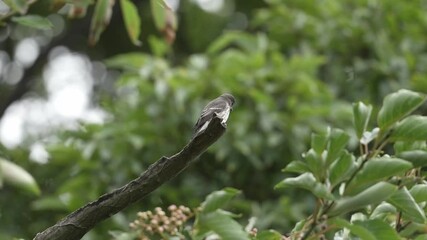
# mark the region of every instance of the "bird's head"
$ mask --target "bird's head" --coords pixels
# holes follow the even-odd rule
[[[230,105],[232,107],[234,105],[235,101],[234,95],[233,97],[231,94],[225,93],[226,94],[222,94],[221,97],[225,99]]]

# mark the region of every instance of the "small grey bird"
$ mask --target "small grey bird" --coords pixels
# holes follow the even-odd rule
[[[193,136],[197,136],[201,131],[205,130],[212,118],[216,115],[222,119],[222,123],[225,123],[227,120],[230,112],[235,102],[235,98],[230,94],[226,93],[213,100],[208,103],[204,108],[199,118],[194,127],[194,132]]]

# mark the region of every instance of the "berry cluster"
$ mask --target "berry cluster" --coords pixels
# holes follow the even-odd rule
[[[181,230],[184,223],[195,214],[188,208],[189,207],[172,205],[168,207],[169,216],[160,207],[156,207],[154,211],[138,212],[138,217],[134,222],[130,223],[130,227],[134,230],[140,232],[139,240],[150,240],[149,236],[153,236],[157,235],[162,237],[165,236],[175,236],[180,235],[179,231]]]

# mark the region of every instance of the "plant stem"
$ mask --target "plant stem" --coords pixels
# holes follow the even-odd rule
[[[400,224],[401,220],[401,217],[402,213],[400,210],[397,215],[395,226],[395,230],[398,232],[399,232],[401,228],[401,222]]]
[[[319,212],[321,212],[322,204],[322,203],[321,199],[318,199],[317,204],[315,210],[312,215],[312,222],[310,223],[310,227],[308,231],[304,233],[304,234],[301,239],[302,240],[304,240],[308,238],[316,226],[318,218]]]

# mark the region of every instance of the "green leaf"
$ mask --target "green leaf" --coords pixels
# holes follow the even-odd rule
[[[294,227],[291,231],[291,233],[301,232],[304,228],[306,225],[307,221],[310,221],[306,219],[303,219],[299,221],[294,225]]]
[[[401,240],[401,239],[394,229],[388,224],[386,222],[376,219],[372,219],[374,220],[360,221],[355,221],[354,224],[362,227],[366,229],[374,235],[376,239],[380,240],[384,239],[391,240]]]
[[[370,105],[366,105],[362,102],[358,102],[353,104],[353,119],[355,127],[356,133],[358,139],[361,139],[363,134],[366,130],[369,122],[372,111],[372,106]]]
[[[332,200],[334,199],[333,195],[328,191],[327,187],[319,182],[318,183],[312,173],[304,173],[297,177],[291,178],[287,178],[282,181],[275,186],[275,188],[279,188],[292,187],[302,188],[311,191],[316,197]]]
[[[258,232],[256,236],[255,240],[282,240],[283,238],[283,237],[279,232],[272,230],[263,230],[265,231]]]
[[[399,154],[406,151],[419,150],[427,150],[427,144],[425,140],[423,141],[396,141],[393,146],[395,154]]]
[[[426,240],[427,238],[427,234],[420,234],[422,235],[418,235],[414,240]]]
[[[412,164],[410,162],[397,158],[382,157],[380,158],[376,158],[370,159],[356,175],[352,181],[348,185],[345,191],[345,195],[354,195],[365,189],[369,186],[377,182],[399,174],[403,173],[412,168]]]
[[[48,196],[36,200],[31,203],[31,208],[32,210],[41,211],[68,211],[69,209],[63,201],[57,196]]]
[[[395,207],[392,205],[386,202],[383,202],[377,206],[371,214],[370,217],[370,219],[379,219],[384,220],[388,217],[387,216],[392,214],[394,215],[397,212]]]
[[[12,17],[12,21],[25,26],[38,29],[44,30],[53,28],[53,24],[46,18],[36,15],[26,15],[24,16],[16,17]]]
[[[311,146],[314,150],[316,153],[320,155],[325,149],[327,144],[328,138],[326,135],[321,134],[317,134],[313,133],[311,137]]]
[[[248,233],[244,231],[242,226],[237,222],[228,214],[224,212],[219,210],[215,210],[206,214],[202,214],[198,216],[195,224],[196,239],[205,239],[208,234],[212,232],[216,234],[222,239],[240,239],[244,240],[249,239]]]
[[[93,14],[91,22],[89,38],[89,42],[91,45],[95,45],[98,41],[101,34],[105,29],[109,23],[111,18],[112,12],[112,8],[114,5],[115,1],[109,0],[99,0],[97,1],[96,2],[95,9]]]
[[[329,179],[332,187],[349,178],[352,171],[356,167],[355,162],[355,157],[351,154],[346,151],[345,151],[338,160],[333,163],[330,167],[330,172]]]
[[[400,210],[404,213],[404,217],[405,217],[410,220],[419,223],[424,223],[426,219],[424,212],[419,206],[406,187],[403,187],[393,194],[387,201]]]
[[[290,172],[299,173],[301,174],[309,171],[307,164],[301,161],[292,161],[281,171],[286,172]]]
[[[41,192],[36,182],[32,176],[25,170],[21,167],[12,162],[8,161],[4,159],[0,158],[0,168],[1,174],[0,174],[3,178],[4,183],[18,188],[36,196],[40,196]]]
[[[214,54],[218,53],[225,48],[233,44],[233,45],[237,45],[240,49],[242,49],[247,52],[253,52],[258,49],[258,44],[257,40],[253,35],[246,33],[238,31],[230,31],[218,38],[210,45],[207,51],[208,54]]]
[[[27,12],[29,5],[30,4],[28,0],[4,0],[3,2],[11,8],[12,10],[21,14],[25,14]]]
[[[156,35],[151,35],[148,37],[148,41],[152,54],[156,57],[162,57],[166,55],[170,49],[170,45],[168,45],[168,43],[164,41],[160,38],[155,36]]]
[[[391,139],[395,140],[410,141],[415,141],[419,140],[423,141],[427,140],[427,117],[425,116],[409,116],[397,124],[393,131],[391,135]]]
[[[364,240],[377,240],[375,236],[368,230],[362,226],[352,224],[346,220],[341,218],[333,218],[329,220],[328,221],[328,225],[334,227],[345,228],[349,229],[351,233],[359,237]]]
[[[388,128],[412,112],[424,102],[426,98],[426,96],[422,94],[408,90],[402,89],[385,97],[383,105],[378,114],[378,124],[382,132],[386,131]]]
[[[124,54],[120,54],[107,59],[104,62],[108,68],[117,68],[123,70],[133,71],[137,71],[142,68],[145,64],[151,61],[151,59],[148,55],[140,53],[128,53]]]
[[[167,19],[167,15],[165,3],[163,0],[151,0],[150,3],[155,25],[158,30],[163,30],[166,26]]]
[[[386,182],[379,182],[354,196],[348,197],[344,197],[336,201],[329,212],[329,216],[336,216],[344,214],[349,212],[355,210],[359,209],[371,204],[376,204],[381,202],[387,199],[397,190],[397,186]]]
[[[414,150],[412,151],[405,151],[398,154],[397,153],[397,157],[401,158],[408,161],[412,163],[414,168],[422,167],[427,165],[427,151],[419,150]]]
[[[201,205],[202,211],[204,213],[208,213],[216,210],[224,206],[230,200],[234,197],[240,193],[240,191],[236,189],[232,188],[224,188],[223,190],[217,191],[214,192],[208,195],[205,200]]]
[[[410,239],[412,240],[414,236],[419,236],[421,232],[422,233],[426,232],[426,224],[421,224],[413,222],[410,222],[412,223],[408,225],[399,232],[399,233],[402,237],[406,237],[403,239]],[[421,240],[426,240],[427,238],[418,238],[418,237],[414,239]],[[425,235],[420,235],[423,236]]]
[[[156,27],[163,35],[165,41],[170,45],[175,41],[177,25],[177,18],[175,13],[164,0],[151,0],[151,5],[154,22]]]
[[[318,180],[320,180],[324,169],[323,170],[323,165],[321,157],[312,149],[311,149],[305,154],[304,159],[309,169],[313,174],[316,178]]]
[[[327,167],[341,155],[349,140],[349,135],[342,130],[340,129],[332,129],[330,136],[328,147],[327,149],[328,149],[326,161],[326,165]]]
[[[427,184],[416,184],[418,185],[414,185],[411,189],[410,192],[415,201],[418,203],[422,202],[427,201]]]
[[[76,5],[80,5],[87,6],[93,4],[95,0],[76,0],[78,1],[74,0],[61,0],[67,3],[73,4]],[[58,1],[62,1],[60,0],[55,0]]]
[[[140,33],[141,27],[141,21],[136,6],[129,0],[120,0],[123,18],[124,18],[124,22],[129,36],[133,44],[139,46],[142,44],[139,40]]]

